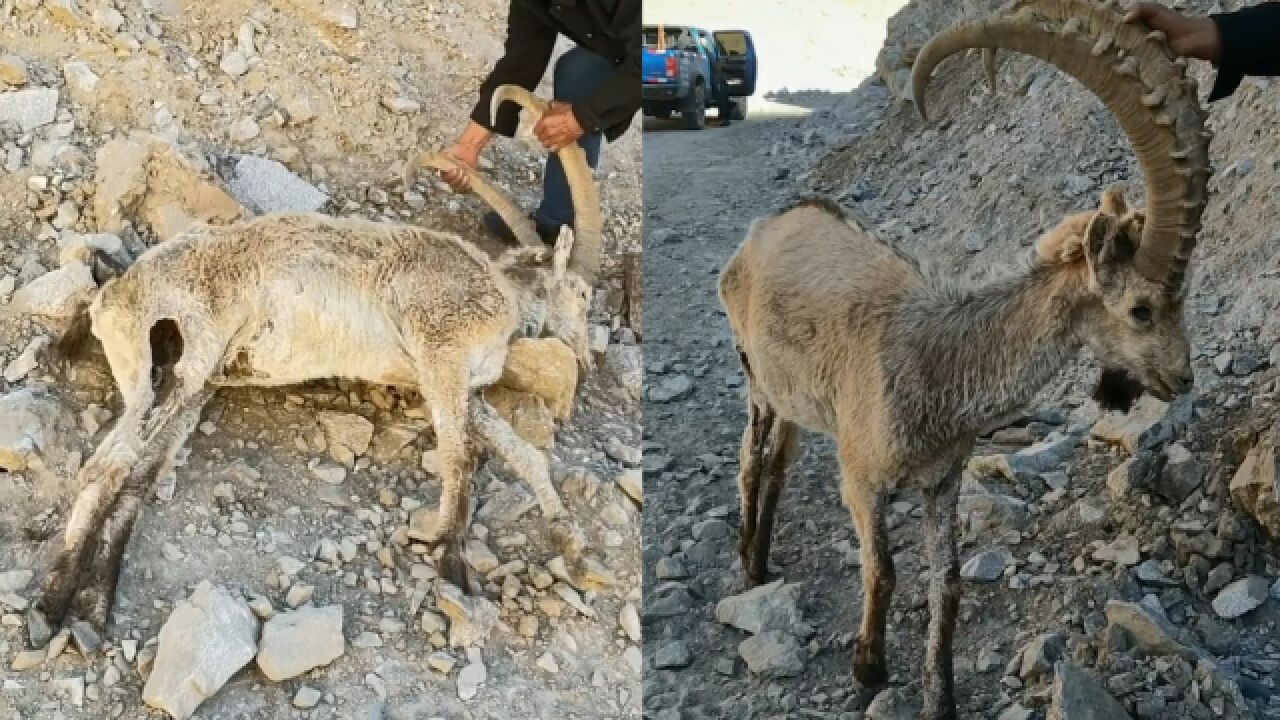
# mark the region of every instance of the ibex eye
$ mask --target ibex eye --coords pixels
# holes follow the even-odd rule
[[[1149,325],[1152,320],[1152,311],[1150,307],[1143,305],[1139,305],[1132,308],[1130,312],[1132,318],[1138,325]]]

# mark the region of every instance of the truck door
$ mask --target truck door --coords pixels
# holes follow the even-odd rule
[[[755,92],[757,73],[757,58],[752,38],[749,32],[742,30],[728,30],[713,32],[715,40],[725,52],[724,65],[731,97],[751,96]]]

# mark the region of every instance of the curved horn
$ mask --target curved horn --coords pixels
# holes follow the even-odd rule
[[[472,169],[442,153],[424,152],[409,160],[403,172],[405,187],[410,187],[418,171],[423,167],[430,167],[443,171],[460,169],[465,172],[469,180],[471,190],[489,205],[503,220],[512,231],[521,245],[540,248],[544,246],[530,218],[522,212],[517,204],[498,188],[490,184]]]
[[[925,117],[924,95],[933,69],[948,56],[965,48],[1008,49],[1043,59],[1075,78],[1099,97],[1117,119],[1137,155],[1145,177],[1147,212],[1142,240],[1135,259],[1136,270],[1176,293],[1183,281],[1207,200],[1207,183],[1212,171],[1207,150],[1211,136],[1205,127],[1205,115],[1199,104],[1196,81],[1186,76],[1185,60],[1174,60],[1163,34],[1126,21],[1112,6],[1100,6],[1079,0],[1015,0],[1004,13],[989,19],[958,25],[933,37],[918,53],[911,76],[916,109]]]
[[[585,152],[576,142],[556,151],[564,170],[573,202],[575,240],[568,268],[575,271],[593,287],[601,263],[602,225],[600,203],[591,168],[587,162]],[[532,115],[535,122],[551,107],[548,103],[522,87],[511,85],[502,85],[493,92],[490,110],[491,122],[496,116],[498,107],[503,103],[509,101],[517,103]]]

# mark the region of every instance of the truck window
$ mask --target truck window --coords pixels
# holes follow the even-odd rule
[[[737,33],[727,33],[720,35],[717,39],[729,56],[745,56],[747,52],[746,39],[744,35]]]

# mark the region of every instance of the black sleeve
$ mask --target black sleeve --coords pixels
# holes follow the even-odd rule
[[[613,27],[614,34],[624,38],[624,49],[622,62],[617,65],[613,74],[586,100],[575,105],[573,112],[584,132],[591,133],[628,121],[640,109],[642,52],[641,3],[624,1],[623,6],[614,18]]]
[[[1227,96],[1236,91],[1245,75],[1266,76],[1280,75],[1280,45],[1277,41],[1280,36],[1280,2],[1269,2],[1230,13],[1216,14],[1211,16],[1217,27],[1221,41],[1221,58],[1216,79],[1209,99],[1213,101]]]
[[[512,103],[506,103],[499,111],[496,123],[490,123],[490,103],[493,92],[500,85],[515,84],[531,91],[535,89],[546,71],[557,36],[557,31],[520,3],[513,0],[509,8],[505,52],[481,86],[478,101],[471,114],[471,119],[492,131],[508,137],[513,136],[518,126],[520,109]]]

